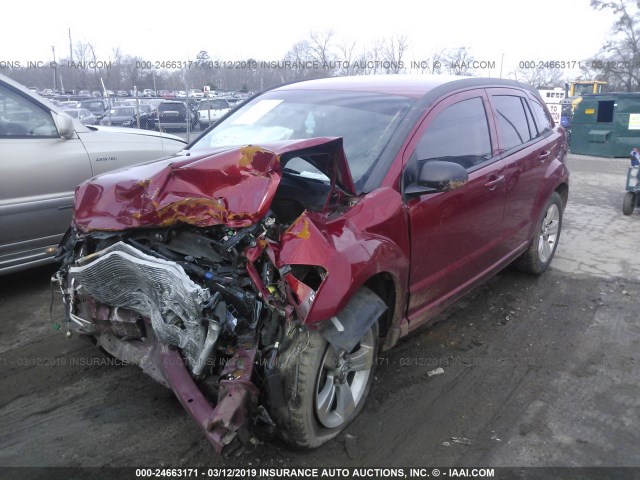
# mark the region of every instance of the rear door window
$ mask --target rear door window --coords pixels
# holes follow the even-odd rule
[[[548,115],[543,107],[538,102],[534,100],[530,100],[529,104],[530,104],[535,118],[538,131],[538,135],[542,135],[552,130],[552,121]]]
[[[521,97],[513,95],[493,95],[492,99],[497,115],[497,124],[499,140],[502,149],[506,151],[528,142],[533,138],[523,103]]]

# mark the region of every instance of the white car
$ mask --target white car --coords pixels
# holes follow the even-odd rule
[[[53,105],[7,77],[0,74],[0,275],[51,262],[60,240],[70,224],[75,188],[78,184],[100,173],[168,156],[184,149],[186,142],[179,137],[146,130],[84,125],[77,119],[73,119]]]
[[[221,98],[202,99],[198,107],[198,119],[202,129],[214,124],[231,110],[231,107],[227,99]]]

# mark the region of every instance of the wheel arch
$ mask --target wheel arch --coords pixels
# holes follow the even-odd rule
[[[562,183],[556,187],[555,191],[559,194],[562,200],[563,205],[563,209],[566,208],[568,200],[569,191],[569,187],[567,183],[565,182]]]
[[[379,339],[381,342],[381,348],[385,350],[391,348],[397,341],[400,335],[400,331],[399,326],[401,322],[403,310],[402,308],[403,298],[401,287],[395,276],[387,272],[380,272],[375,274],[365,281],[363,285],[371,290],[383,300],[388,307],[379,322]]]

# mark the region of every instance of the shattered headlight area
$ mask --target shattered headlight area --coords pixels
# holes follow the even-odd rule
[[[145,372],[173,390],[219,452],[229,453],[250,440],[249,426],[257,426],[272,434],[275,426],[267,411],[283,405],[282,378],[276,367],[276,355],[287,343],[287,332],[300,327],[300,312],[308,311],[316,292],[292,274],[296,275],[318,289],[326,273],[320,267],[309,274],[309,268],[276,266],[278,242],[285,228],[268,215],[255,225],[234,229],[223,225],[204,228],[184,225],[160,229],[142,229],[120,232],[90,232],[70,231],[63,243],[59,257],[63,264],[55,278],[63,293],[70,325],[76,332],[94,336],[99,347],[111,355],[140,366]]]

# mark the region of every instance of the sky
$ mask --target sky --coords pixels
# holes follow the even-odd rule
[[[589,6],[589,0],[537,0],[533,2],[518,2],[514,0],[470,0],[418,1],[396,0],[384,2],[352,0],[293,1],[287,0],[220,2],[193,0],[185,2],[78,1],[57,2],[33,0],[11,5],[10,22],[7,15],[0,31],[0,61],[51,61],[53,45],[58,58],[69,55],[69,28],[74,43],[80,41],[93,43],[100,59],[108,62],[117,46],[123,53],[153,61],[193,60],[200,50],[207,50],[211,58],[230,60],[255,59],[280,60],[295,42],[308,38],[311,31],[320,32],[332,30],[336,41],[355,41],[359,48],[365,48],[378,38],[405,35],[410,47],[405,59],[419,61],[428,59],[433,52],[448,48],[469,47],[476,60],[494,61],[497,69],[482,73],[497,77],[501,61],[505,75],[516,69],[521,61],[536,60],[574,62],[597,54],[615,18],[608,12],[597,12]]]

